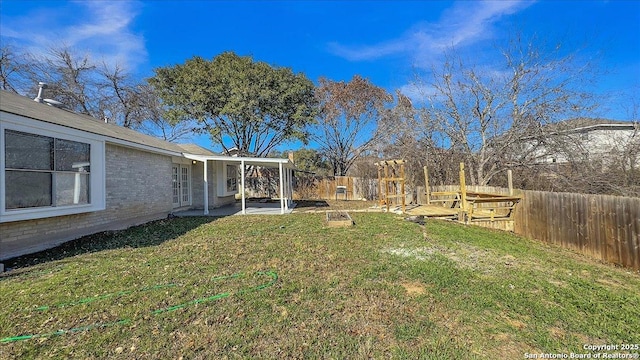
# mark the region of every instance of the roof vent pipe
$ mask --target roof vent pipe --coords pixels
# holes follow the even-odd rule
[[[38,90],[38,94],[34,101],[41,103],[43,102],[43,90],[47,88],[47,84],[43,82],[39,82],[38,85],[39,89]]]

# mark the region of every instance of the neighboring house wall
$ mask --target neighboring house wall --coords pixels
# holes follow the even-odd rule
[[[606,161],[612,157],[618,157],[631,146],[636,146],[640,139],[640,135],[636,129],[590,127],[592,128],[578,129],[566,134],[554,135],[550,135],[546,141],[552,145],[540,145],[533,155],[537,163],[565,163],[570,161],[570,157],[582,160],[601,160]],[[526,146],[532,148],[535,143],[530,143]]]
[[[579,135],[585,146],[589,154],[593,156],[598,155],[606,157],[613,150],[617,150],[621,151],[631,144],[635,130],[615,130],[599,129],[593,131],[580,133]]]
[[[94,212],[21,221],[0,223],[0,260],[38,251],[56,246],[64,242],[101,231],[123,229],[131,226],[166,217],[172,210],[171,187],[171,157],[107,143],[105,151],[106,191],[106,210]]]

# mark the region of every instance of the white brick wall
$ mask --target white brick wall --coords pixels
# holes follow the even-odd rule
[[[100,231],[121,229],[164,217],[172,210],[171,187],[171,157],[110,144],[106,144],[106,210],[102,211],[41,219],[4,223],[0,223],[0,260],[53,247],[67,241]]]
[[[218,197],[217,192],[217,187],[218,175],[216,169],[217,167],[213,161],[208,161],[207,169],[208,183],[208,201],[210,209],[226,205],[235,202],[235,196]],[[203,163],[198,161],[197,164],[192,167],[192,200],[193,208],[200,209],[204,208]]]

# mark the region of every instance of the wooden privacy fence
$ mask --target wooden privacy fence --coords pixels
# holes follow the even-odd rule
[[[377,198],[378,194],[378,184],[376,179],[372,179],[353,177],[341,176],[337,176],[332,178],[325,178],[316,180],[316,195],[318,199],[343,200],[359,200],[363,199],[372,200]],[[339,191],[337,187],[342,187],[343,191]]]
[[[516,207],[514,217],[514,232],[520,235],[571,249],[601,260],[634,269],[640,271],[640,198],[621,197],[617,196],[545,192],[514,189],[514,194],[523,197]],[[485,186],[466,186],[470,191],[508,194],[508,189]],[[458,184],[449,186],[432,186],[431,191],[456,191]],[[419,191],[419,202],[424,200],[424,191]]]
[[[604,261],[640,270],[640,198],[636,198],[602,195],[592,195],[569,193],[558,193],[534,191],[523,191],[523,200],[516,211],[515,222],[515,233],[578,251]]]

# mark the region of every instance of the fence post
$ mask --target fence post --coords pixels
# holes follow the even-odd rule
[[[466,189],[465,174],[464,167],[464,163],[462,161],[460,164],[460,183],[461,201],[461,205],[460,210],[458,214],[458,220],[467,223],[468,218],[467,213]]]
[[[509,196],[513,196],[513,183],[512,174],[512,170],[509,169],[507,172],[508,182]]]
[[[387,179],[389,178],[388,166],[385,165],[384,169],[384,173],[385,179],[383,180],[385,184],[385,191],[386,205],[386,209],[388,213],[390,209],[389,198],[389,183]]]
[[[427,166],[424,166],[423,168],[425,180],[425,186],[426,200],[426,204],[429,205],[430,203],[430,191],[428,175],[428,171]]]
[[[376,162],[376,164],[378,167],[378,191],[379,205],[382,210],[383,203],[382,178],[382,168]]]

